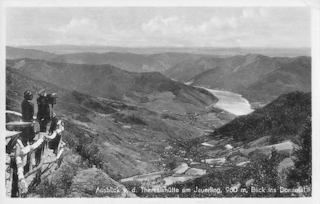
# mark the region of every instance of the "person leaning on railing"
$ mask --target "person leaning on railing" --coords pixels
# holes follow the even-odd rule
[[[24,99],[21,104],[21,108],[22,114],[21,118],[23,122],[30,123],[30,124],[21,129],[21,135],[17,138],[15,146],[15,158],[11,161],[12,165],[11,165],[15,172],[13,175],[15,182],[19,182],[21,193],[26,193],[28,190],[28,186],[24,176],[25,173],[29,172],[30,168],[29,169],[30,165],[29,165],[31,157],[27,154],[31,151],[36,149],[41,144],[43,140],[39,140],[34,143],[35,132],[34,131],[34,121],[33,117],[34,113],[34,104],[32,103],[33,95],[31,91],[28,90],[24,92]],[[15,189],[13,197],[17,197],[17,189]]]
[[[45,137],[49,140],[48,147],[48,148],[54,150],[54,152],[57,156],[59,150],[59,146],[61,142],[61,138],[62,136],[61,134],[64,129],[64,122],[58,117],[54,114],[53,115],[53,116],[51,124],[49,131],[49,134]]]

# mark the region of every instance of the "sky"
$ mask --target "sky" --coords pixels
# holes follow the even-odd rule
[[[129,47],[280,47],[284,48],[303,47],[311,47],[311,13],[309,7],[251,7],[247,8],[235,7],[148,7],[99,7],[77,7],[6,7],[6,42],[7,46],[53,45],[61,44],[114,46]]]

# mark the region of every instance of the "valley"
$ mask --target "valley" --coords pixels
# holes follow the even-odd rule
[[[225,1],[195,1],[142,1],[138,3],[126,1],[70,2],[39,3],[14,1],[3,4],[4,60],[6,149],[4,170],[6,191],[6,200],[33,198],[102,198],[106,202],[131,202],[131,198],[138,198],[137,202],[161,201],[168,202],[219,201],[223,199],[227,202],[255,202],[255,198],[276,198],[267,201],[282,203],[286,197],[293,201],[297,198],[304,203],[317,203],[320,197],[317,193],[318,164],[316,156],[319,131],[316,102],[320,98],[317,91],[319,44],[315,37],[319,37],[319,8],[310,0],[301,2],[277,1],[238,3],[234,6]]]
[[[273,117],[277,117],[282,114],[286,115],[296,111],[296,115],[301,115],[299,120],[305,121],[311,114],[309,105],[302,110],[303,104],[309,104],[310,96],[309,94],[295,93],[291,93],[283,96],[273,102],[260,110],[260,113],[271,110],[275,112],[263,116],[270,117],[273,121],[273,127],[266,129],[259,127],[251,129],[241,127],[248,125],[255,125],[256,121],[265,127],[268,122],[264,119],[255,119],[255,112],[249,115],[236,118],[231,122],[206,135],[187,141],[182,151],[180,149],[179,159],[178,166],[170,171],[160,172],[153,174],[148,174],[122,179],[122,182],[126,183],[142,182],[140,188],[153,189],[160,189],[170,187],[179,188],[180,192],[179,196],[186,197],[186,194],[181,193],[187,184],[192,185],[194,190],[198,186],[209,188],[209,186],[213,186],[212,183],[205,187],[203,183],[199,184],[199,180],[205,180],[204,176],[214,175],[218,172],[236,171],[240,172],[245,171],[254,171],[253,167],[262,159],[272,158],[276,153],[278,162],[275,167],[278,172],[282,172],[286,169],[294,166],[294,160],[292,157],[294,150],[298,148],[299,140],[294,133],[287,132],[289,129],[285,129],[282,125],[290,125],[291,132],[300,129],[298,124],[293,128],[290,123],[284,122],[282,124]],[[215,187],[223,189],[223,194],[226,195],[225,188],[239,185],[244,185],[245,188],[249,187],[249,183],[257,180],[254,174],[249,174],[242,178],[235,178],[230,184],[215,183]],[[288,110],[283,110],[283,102],[288,103],[291,98],[295,95],[295,100],[299,98]],[[256,134],[257,130],[262,137],[254,138],[250,135]],[[149,193],[142,193],[141,197],[150,197]],[[244,123],[240,121],[245,118],[252,123]],[[175,151],[179,147],[172,147],[167,150]],[[244,135],[246,138],[241,137],[242,131],[246,131]],[[295,106],[300,106],[299,112]],[[268,133],[262,133],[263,130],[268,131]],[[195,192],[190,195],[197,195]],[[216,197],[216,194],[209,195]],[[237,123],[237,127],[232,126]],[[211,177],[213,179],[223,179]],[[279,131],[286,131],[281,133]],[[275,131],[274,133],[269,131]]]
[[[184,140],[202,136],[206,130],[216,126],[221,126],[235,117],[231,114],[204,109],[216,101],[215,97],[201,93],[195,97],[194,93],[188,91],[175,95],[171,92],[155,92],[149,95],[141,93],[149,98],[144,104],[134,98],[124,97],[122,101],[92,96],[75,91],[71,91],[60,86],[40,80],[36,80],[34,76],[30,77],[30,74],[13,68],[7,68],[7,109],[20,112],[21,89],[29,89],[34,92],[43,87],[49,92],[55,92],[59,95],[58,102],[54,109],[56,113],[65,121],[66,127],[65,140],[69,148],[68,155],[79,155],[83,158],[81,164],[97,167],[101,169],[114,179],[118,180],[125,177],[157,171],[166,170],[165,164],[177,156],[181,156],[182,146],[172,152],[166,152],[166,147],[172,146],[176,147],[183,144]],[[201,102],[196,102],[200,96],[204,97]],[[195,87],[190,90],[197,90]],[[193,94],[191,98],[188,94]]]
[[[311,117],[311,86],[309,77],[310,63],[308,57],[288,58],[274,58],[258,55],[233,56],[229,58],[186,53],[163,53],[153,57],[159,61],[158,67],[146,70],[123,68],[115,62],[108,64],[110,59],[119,61],[123,64],[137,62],[139,67],[146,63],[138,54],[126,54],[132,57],[126,61],[123,56],[116,53],[101,54],[106,61],[99,61],[93,53],[66,54],[71,58],[62,58],[56,54],[35,50],[26,55],[24,50],[11,49],[10,52],[18,52],[6,62],[6,109],[21,112],[20,104],[23,97],[23,90],[30,90],[35,93],[44,87],[49,93],[57,93],[58,101],[54,108],[55,113],[65,121],[65,130],[64,139],[67,145],[67,150],[62,168],[55,173],[43,175],[51,185],[60,185],[58,180],[60,173],[65,175],[68,169],[72,168],[74,173],[68,176],[71,183],[62,194],[58,190],[52,193],[58,197],[95,197],[94,189],[102,189],[105,182],[122,190],[115,197],[131,196],[146,197],[229,197],[226,187],[247,188],[258,185],[283,186],[287,185],[285,171],[295,165],[295,149],[302,146],[301,141],[308,130],[308,121]],[[221,192],[214,191],[201,194],[201,189],[186,193],[181,193],[184,188],[197,189],[211,187],[220,188]],[[155,193],[153,189],[179,189],[179,193]],[[43,183],[29,194],[33,197],[41,196]],[[262,180],[258,175],[269,177],[282,183],[273,184],[270,180]],[[134,189],[138,191],[131,195],[123,193]],[[80,62],[76,58],[88,60],[91,64]],[[168,76],[179,76],[178,80],[171,80]],[[98,176],[103,181],[93,183]],[[113,197],[111,194],[105,194],[101,191],[102,196]],[[248,80],[247,74],[253,71]],[[245,196],[254,197],[251,193]],[[232,196],[243,196],[239,193]],[[194,69],[195,73],[187,71]],[[276,83],[271,80],[277,78]],[[260,197],[271,196],[266,194]],[[201,64],[199,69],[195,66]],[[35,97],[32,102],[36,104]]]
[[[223,51],[228,52],[228,49],[218,49],[212,54],[209,49],[183,49],[165,48],[161,49],[145,48],[129,48],[70,46],[55,46],[6,47],[7,59],[12,62],[21,61],[16,66],[24,65],[23,58],[30,59],[25,62],[38,61],[38,66],[63,66],[63,64],[75,67],[96,67],[111,66],[132,72],[159,72],[163,74],[167,77],[194,86],[198,86],[218,90],[228,91],[240,94],[251,103],[255,104],[259,107],[269,103],[280,95],[294,91],[300,91],[307,92],[311,90],[311,59],[309,51],[303,48],[299,49],[231,49],[230,53],[225,55]],[[52,62],[45,65],[41,65],[41,62]],[[141,52],[134,52],[134,50],[141,50]],[[202,50],[199,54],[197,51]]]

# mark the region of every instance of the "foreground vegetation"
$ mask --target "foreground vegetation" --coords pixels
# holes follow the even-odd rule
[[[312,172],[311,157],[312,153],[311,146],[311,120],[309,116],[299,136],[300,140],[300,147],[296,149],[293,154],[294,162],[294,167],[279,169],[280,162],[288,156],[280,153],[273,148],[270,156],[263,154],[256,156],[256,160],[252,162],[244,167],[233,167],[226,170],[216,170],[202,177],[182,183],[176,183],[166,188],[177,192],[173,193],[163,192],[149,192],[137,181],[127,182],[123,184],[129,189],[135,188],[136,192],[139,197],[307,197],[311,196],[312,190],[311,184]]]

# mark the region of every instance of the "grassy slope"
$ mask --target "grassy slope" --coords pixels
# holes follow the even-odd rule
[[[275,100],[264,107],[248,115],[238,117],[229,123],[220,128],[215,131],[214,135],[221,135],[225,137],[231,137],[237,141],[251,141],[260,137],[271,135],[281,135],[290,138],[294,138],[301,130],[308,116],[311,116],[311,93],[294,92],[282,95]]]
[[[161,114],[149,110],[140,106],[128,105],[122,102],[106,99],[101,99],[74,91],[70,91],[46,82],[38,81],[22,75],[19,70],[8,69],[6,72],[7,82],[6,93],[7,97],[6,102],[7,109],[21,112],[20,107],[21,100],[23,99],[23,90],[29,89],[34,92],[44,88],[50,92],[57,92],[59,97],[55,110],[66,122],[65,138],[72,150],[78,149],[79,153],[97,165],[102,164],[101,168],[111,176],[115,178],[130,176],[159,170],[160,166],[152,163],[151,160],[157,160],[167,145],[178,139],[187,139],[200,136],[203,132],[187,123],[169,119],[163,119]],[[100,152],[94,156],[85,154],[90,150]],[[123,129],[124,125],[132,127],[129,129]],[[87,146],[80,146],[85,143]]]

